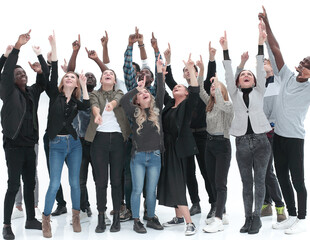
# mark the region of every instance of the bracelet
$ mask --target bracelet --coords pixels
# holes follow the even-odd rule
[[[140,45],[138,45],[139,48],[144,47],[144,44]]]

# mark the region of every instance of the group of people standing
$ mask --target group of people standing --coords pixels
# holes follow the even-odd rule
[[[247,52],[242,55],[242,60],[234,76],[228,49],[228,42],[226,31],[219,41],[223,50],[226,87],[216,76],[215,50],[209,42],[209,59],[207,76],[204,81],[204,65],[201,55],[196,65],[190,56],[184,63],[183,75],[189,86],[178,84],[172,76],[170,45],[163,55],[166,60],[164,65],[156,40],[153,33],[151,43],[155,53],[155,76],[148,65],[143,36],[136,27],[135,34],[130,35],[124,58],[124,82],[116,77],[116,73],[110,67],[107,32],[101,40],[103,48],[103,62],[95,51],[86,49],[88,56],[101,68],[100,88],[95,91],[96,79],[93,73],[75,74],[76,59],[81,46],[80,37],[72,43],[73,51],[68,65],[61,66],[65,72],[58,86],[58,63],[55,33],[49,37],[51,51],[46,62],[41,53],[40,47],[32,47],[40,62],[29,65],[37,74],[36,83],[31,86],[27,85],[27,75],[24,69],[17,64],[19,51],[30,39],[31,29],[28,33],[20,35],[14,46],[9,46],[0,61],[0,96],[3,102],[1,117],[3,132],[3,143],[8,171],[8,186],[4,203],[3,239],[15,239],[11,226],[11,217],[16,195],[20,186],[20,174],[24,183],[24,197],[27,216],[25,228],[42,230],[44,238],[52,237],[50,218],[67,212],[60,185],[62,168],[65,162],[68,168],[72,205],[72,226],[74,232],[81,232],[81,220],[92,215],[86,186],[89,165],[91,165],[96,191],[98,222],[95,231],[102,234],[111,223],[110,232],[118,232],[121,228],[120,222],[133,219],[133,230],[138,233],[147,233],[146,229],[140,219],[140,199],[142,192],[145,199],[143,219],[147,221],[146,227],[158,230],[186,223],[185,235],[193,235],[198,230],[190,217],[201,212],[197,181],[195,175],[195,155],[204,180],[211,207],[203,231],[213,233],[223,230],[228,221],[226,213],[227,181],[231,158],[230,134],[236,138],[236,157],[242,181],[245,222],[239,232],[253,234],[258,233],[262,225],[260,217],[268,214],[266,210],[271,211],[271,199],[276,203],[277,223],[273,224],[274,229],[285,229],[287,235],[307,230],[305,225],[307,194],[304,181],[304,131],[303,124],[310,102],[310,57],[303,59],[297,68],[298,76],[289,70],[285,64],[278,44],[271,30],[265,9],[259,15],[260,22],[256,74],[243,69],[248,57]],[[35,145],[39,142],[37,112],[40,95],[44,90],[50,99],[46,132],[44,139],[50,180],[42,216],[42,223],[35,218],[34,190],[36,183],[36,158]],[[175,216],[171,221],[161,224],[155,212],[157,198],[159,204],[175,208]],[[107,217],[107,195],[108,173],[110,173],[113,209],[113,223]],[[142,64],[142,68],[131,60],[134,43],[138,43]],[[289,215],[286,219],[278,179]],[[296,209],[292,184],[297,192],[298,206],[298,216]],[[189,210],[186,196],[186,188],[188,188],[192,204]],[[264,42],[267,46],[270,60],[264,59]],[[56,211],[51,213],[55,200],[59,203]],[[165,82],[172,92],[172,98],[165,89]],[[273,154],[275,162],[276,176],[273,171]]]

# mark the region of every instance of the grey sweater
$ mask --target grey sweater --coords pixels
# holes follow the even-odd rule
[[[230,128],[233,117],[234,116],[232,103],[229,101],[224,101],[222,94],[219,88],[216,88],[215,93],[215,97],[216,101],[211,112],[207,112],[206,115],[207,128],[207,132],[212,135],[218,133],[223,133],[224,137],[229,139],[229,128]],[[205,104],[208,105],[210,98],[210,97],[205,90],[203,86],[203,79],[200,75],[198,78],[198,82],[200,86],[200,97]]]

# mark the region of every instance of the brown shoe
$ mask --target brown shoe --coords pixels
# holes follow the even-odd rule
[[[51,238],[52,236],[51,230],[50,219],[50,215],[46,216],[45,217],[44,213],[42,213],[42,227],[43,237],[47,238]]]
[[[281,222],[287,219],[284,209],[284,205],[283,207],[276,207],[277,217],[277,222]]]
[[[76,232],[81,232],[80,217],[80,211],[72,209],[72,223],[73,231]]]
[[[269,204],[264,204],[262,207],[261,213],[261,217],[270,216],[272,216],[272,209],[271,204],[267,203]]]

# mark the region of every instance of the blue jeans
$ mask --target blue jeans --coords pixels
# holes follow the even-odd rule
[[[132,180],[131,206],[132,210],[133,218],[139,218],[140,200],[141,194],[143,190],[144,179],[146,175],[146,196],[147,214],[149,218],[153,218],[155,213],[156,197],[156,189],[160,174],[161,166],[161,161],[160,150],[149,152],[136,152],[132,158],[130,165]]]
[[[61,176],[63,165],[66,158],[66,163],[68,167],[69,173],[69,181],[71,192],[72,208],[76,210],[80,210],[80,188],[79,179],[81,163],[82,155],[82,151],[81,144],[79,139],[75,140],[70,134],[66,136],[57,136],[49,142],[49,160],[50,178],[50,182],[48,190],[46,194],[45,199],[44,215],[50,215],[55,201],[56,195],[60,185]]]

